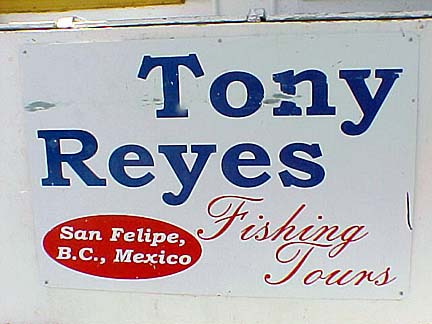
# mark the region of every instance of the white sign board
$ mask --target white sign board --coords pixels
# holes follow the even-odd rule
[[[145,39],[63,44],[35,44],[23,48],[21,56],[25,107],[28,119],[28,149],[31,168],[32,194],[42,278],[47,286],[182,294],[275,297],[340,298],[401,298],[409,286],[411,235],[411,208],[414,184],[417,94],[417,40],[402,33],[357,33],[348,29],[340,33],[290,34],[289,25],[267,24],[265,32],[255,33],[253,26],[231,25],[229,36],[217,26],[190,27],[188,32],[161,36],[162,27],[148,29]]]

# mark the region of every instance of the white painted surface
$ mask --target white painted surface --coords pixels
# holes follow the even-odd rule
[[[166,27],[141,28],[128,33],[127,38],[112,29],[105,42],[50,44],[41,39],[22,47],[20,56],[23,79],[23,96],[26,109],[29,162],[31,166],[32,199],[38,242],[42,241],[47,232],[57,224],[88,215],[114,214],[141,215],[179,226],[195,236],[204,252],[196,265],[172,276],[142,280],[117,281],[86,276],[61,267],[39,249],[43,280],[56,287],[92,288],[149,292],[268,297],[373,298],[397,299],[407,292],[410,266],[411,234],[408,223],[406,195],[412,194],[414,186],[418,43],[413,31],[380,33],[373,24],[363,32],[352,32],[353,22],[332,31],[303,29],[293,33],[291,24],[270,24],[255,26],[249,24],[193,26],[169,31],[170,39],[164,35]],[[63,175],[71,184],[65,187],[55,176],[42,180],[59,165],[46,152],[54,143],[43,137],[46,130],[62,132],[66,129],[92,135],[100,148],[85,164],[105,183],[92,187],[82,181],[83,173],[74,171],[64,162]],[[203,69],[203,75],[194,78],[189,68],[179,68],[180,106],[189,113],[187,118],[156,118],[156,111],[161,112],[164,99],[160,68],[152,68],[149,75],[137,77],[142,62],[159,57],[196,57],[195,65]],[[354,134],[343,129],[346,124],[359,124],[362,113],[353,96],[360,88],[351,89],[340,75],[360,70],[371,74],[367,81],[372,97],[382,92],[380,70],[388,74],[382,83],[392,85],[371,126]],[[190,194],[175,201],[166,199],[165,195],[180,196],[179,165],[169,162],[158,150],[161,145],[183,145],[187,151],[183,157],[190,167],[199,159],[191,151],[191,144],[213,148]],[[107,165],[117,147],[132,144],[142,146],[154,161],[154,165],[127,171],[135,178],[151,172],[153,178],[150,183],[134,188],[132,184],[121,184]],[[233,111],[255,110],[247,116],[235,118],[217,111],[217,96],[210,92],[220,78],[238,71],[255,81],[247,83],[250,99],[245,103],[244,85],[230,83],[226,97],[234,107],[248,106]],[[309,82],[299,83],[294,98],[287,100],[274,77],[285,71],[300,73],[319,73],[325,84],[311,92],[323,92],[312,99]],[[107,261],[98,269],[140,268],[140,277],[150,265],[120,262],[119,250],[150,253],[146,243],[123,246],[120,240],[94,254]],[[254,147],[259,157],[268,156],[268,165],[241,167],[237,178],[236,157],[224,162],[232,148],[239,145]],[[273,109],[293,101],[302,111],[301,116],[277,116]],[[78,153],[80,140],[58,140],[61,153]],[[65,260],[56,244],[64,249],[77,240],[59,240],[51,246],[54,260]],[[301,166],[295,166],[286,151],[297,145],[295,156],[302,159]],[[94,261],[82,261],[78,258],[68,266],[93,267]],[[223,234],[214,237],[226,222],[226,216],[235,221]],[[171,254],[175,247],[168,245],[150,252]],[[268,178],[258,185],[246,180],[260,176]],[[192,251],[184,247],[175,252],[188,256]],[[93,241],[83,242],[82,249],[97,246]],[[339,272],[328,284],[325,277],[335,271]],[[110,232],[105,232],[100,243],[109,242]],[[174,268],[155,263],[155,269]],[[252,225],[252,229],[243,238],[242,231]],[[139,32],[146,32],[146,40],[140,40]],[[365,269],[370,279],[361,279]],[[250,150],[242,155],[254,158]],[[237,215],[248,212],[241,221]],[[308,111],[319,110],[319,117]],[[326,232],[324,225],[334,228]],[[292,231],[286,229],[289,220]],[[375,55],[368,55],[372,47]],[[226,198],[233,195],[243,198]]]
[[[432,113],[429,107],[432,98],[430,76],[432,72],[430,57],[432,53],[432,20],[408,22],[378,22],[375,30],[381,32],[418,32],[420,44],[419,108],[418,116],[416,186],[415,192],[412,270],[411,289],[407,297],[400,301],[357,300],[353,301],[292,299],[271,299],[216,297],[170,296],[47,288],[43,287],[37,269],[33,215],[30,205],[30,186],[24,137],[24,115],[19,76],[18,51],[23,45],[42,40],[52,42],[68,40],[77,42],[90,39],[104,41],[112,30],[69,31],[60,36],[59,32],[0,33],[0,63],[1,67],[0,94],[2,100],[1,157],[2,182],[0,200],[3,224],[0,228],[0,243],[2,255],[0,259],[1,275],[0,320],[6,323],[211,323],[377,323],[426,324],[432,321],[430,268],[432,267],[430,242],[432,199],[432,178],[429,165],[432,158],[431,131]],[[343,30],[345,22],[333,23],[290,23],[291,31],[301,30],[337,32]],[[120,38],[138,37],[145,29],[130,30],[120,29],[114,32]],[[356,32],[370,31],[374,22],[353,23]],[[259,30],[260,25],[253,26]]]

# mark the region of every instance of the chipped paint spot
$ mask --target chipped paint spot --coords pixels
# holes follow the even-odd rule
[[[26,111],[31,112],[41,111],[50,109],[56,107],[56,105],[52,103],[41,101],[35,101],[29,104],[24,107]]]
[[[288,99],[299,98],[302,96],[300,95],[292,96],[280,93],[276,93],[272,95],[273,98],[282,99]]]
[[[264,99],[263,102],[263,104],[275,104],[279,103],[281,99],[273,98],[267,98],[269,99]]]

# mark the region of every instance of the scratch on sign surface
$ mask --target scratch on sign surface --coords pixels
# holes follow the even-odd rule
[[[410,199],[409,192],[407,192],[406,195],[406,199],[407,215],[407,221],[409,229],[412,231],[413,229],[411,222],[410,207]]]

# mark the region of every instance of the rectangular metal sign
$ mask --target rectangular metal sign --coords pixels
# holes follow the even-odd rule
[[[42,278],[47,286],[184,294],[271,297],[343,298],[400,298],[409,287],[411,236],[411,215],[415,161],[418,58],[418,40],[406,33],[382,33],[373,28],[360,34],[349,23],[333,32],[309,32],[307,26],[292,31],[289,24],[262,24],[258,30],[252,25],[240,24],[226,28],[219,26],[190,26],[177,32],[171,28],[169,35],[163,33],[164,27],[142,29],[146,39],[29,45],[22,49],[21,58],[25,109],[28,121],[27,133],[34,214]]]

